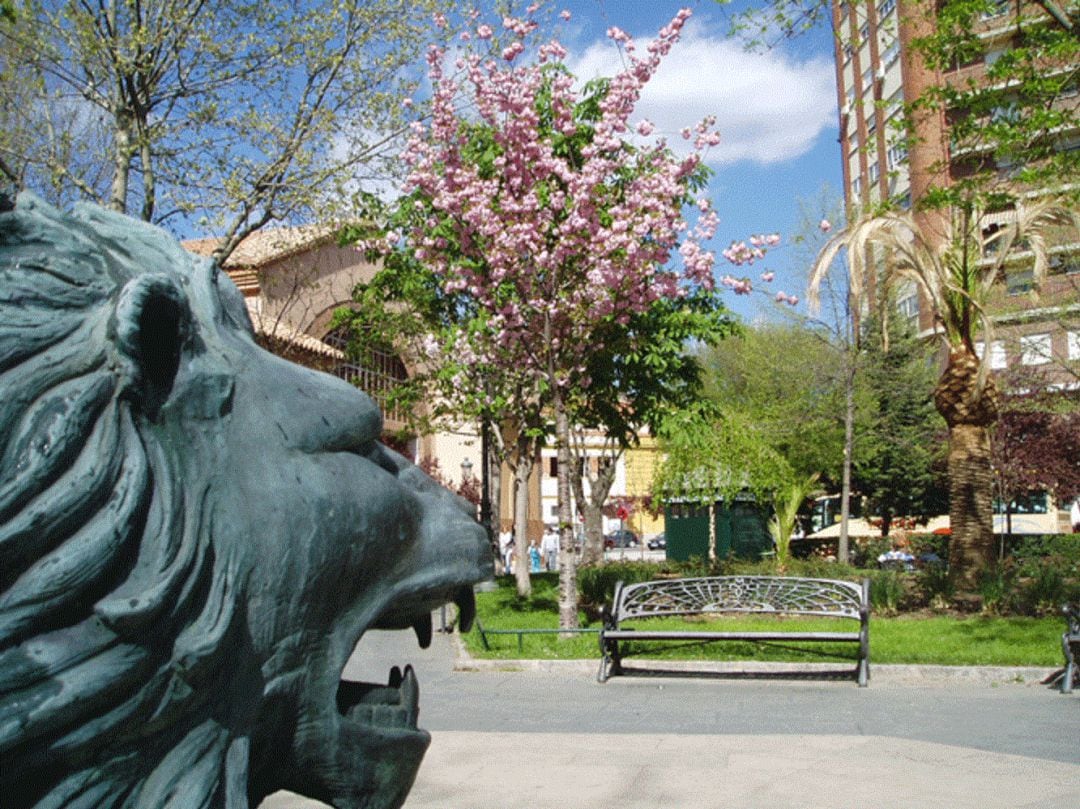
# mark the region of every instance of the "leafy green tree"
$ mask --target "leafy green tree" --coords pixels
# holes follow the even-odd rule
[[[248,234],[273,221],[326,221],[358,185],[386,178],[397,159],[389,143],[402,124],[402,102],[417,84],[412,66],[430,35],[432,15],[450,6],[452,0],[333,0],[317,3],[263,3],[250,0],[80,3],[57,0],[16,0],[15,24],[0,26],[3,56],[20,80],[0,87],[0,156],[20,184],[61,202],[84,198],[168,227],[187,219],[224,237],[217,256],[222,259]]]
[[[588,472],[584,442],[576,441],[572,485],[586,526],[582,564],[597,562],[603,559],[602,511],[614,480],[615,463],[627,448],[638,445],[642,427],[655,436],[666,418],[695,404],[702,394],[703,369],[697,355],[687,350],[687,345],[715,346],[734,329],[731,317],[717,294],[698,290],[680,299],[659,301],[630,319],[625,329],[608,329],[599,342],[604,348],[590,354],[588,372],[592,383],[572,398],[570,408],[573,423],[603,430],[607,438],[596,475],[590,475],[587,494],[582,479]]]
[[[887,536],[893,519],[899,516],[909,516],[921,521],[947,510],[942,469],[945,424],[935,410],[932,393],[937,374],[932,346],[917,337],[910,325],[892,317],[885,323],[875,317],[869,325],[860,367],[860,384],[865,390],[854,456],[854,487],[867,498],[868,511],[882,520],[882,536]],[[882,340],[882,328],[890,332],[887,340]]]
[[[796,474],[804,478],[819,473],[826,488],[839,487],[842,469],[844,425],[843,361],[839,351],[826,333],[800,324],[771,323],[744,327],[720,348],[702,350],[701,358],[706,371],[706,396],[725,413],[736,412],[756,426],[765,441],[786,460]]]

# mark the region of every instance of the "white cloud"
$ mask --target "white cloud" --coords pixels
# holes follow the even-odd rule
[[[821,131],[836,124],[835,76],[831,59],[820,57],[799,61],[782,52],[748,53],[737,43],[707,30],[703,24],[692,19],[684,29],[681,41],[674,46],[644,90],[631,124],[645,117],[657,126],[652,138],[663,135],[674,150],[688,149],[678,132],[686,126],[692,126],[707,115],[714,114],[723,140],[707,154],[707,162],[716,166],[742,161],[770,164],[796,159],[810,150]],[[569,66],[581,81],[613,75],[624,68],[624,59],[609,40],[591,44],[582,54],[570,56]],[[637,40],[638,52],[643,54],[647,39]]]

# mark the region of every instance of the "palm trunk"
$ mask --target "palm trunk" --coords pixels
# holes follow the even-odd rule
[[[982,425],[970,424],[958,424],[950,427],[948,461],[951,535],[949,550],[949,568],[953,583],[959,593],[972,593],[976,591],[979,572],[992,566],[995,558],[992,505],[992,490],[993,482],[988,428]]]
[[[992,503],[993,475],[989,428],[997,416],[997,392],[992,379],[979,383],[979,361],[972,351],[960,346],[952,350],[935,392],[935,405],[949,426],[948,468],[950,501],[950,524],[949,575],[958,595],[971,595],[976,592],[980,573],[993,565],[995,554]]]

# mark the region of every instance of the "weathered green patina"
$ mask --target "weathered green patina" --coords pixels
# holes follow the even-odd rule
[[[227,277],[155,228],[90,206],[66,215],[25,194],[14,209],[0,214],[0,761],[0,804],[15,807],[252,807],[273,790],[288,789],[345,809],[402,805],[430,738],[416,727],[417,684],[411,670],[392,672],[387,686],[339,682],[346,660],[365,629],[415,627],[423,645],[431,638],[430,610],[453,599],[470,619],[473,583],[491,575],[490,553],[482,531],[456,498],[378,442],[381,416],[369,398],[343,382],[282,361],[256,347],[243,301]]]

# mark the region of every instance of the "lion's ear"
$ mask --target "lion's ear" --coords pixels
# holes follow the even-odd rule
[[[125,286],[118,299],[115,314],[115,331],[119,352],[128,362],[128,389],[148,412],[155,413],[168,397],[178,372],[182,351],[189,332],[191,316],[186,297],[171,277],[160,274],[147,274],[136,277]]]

